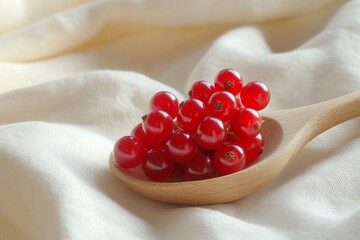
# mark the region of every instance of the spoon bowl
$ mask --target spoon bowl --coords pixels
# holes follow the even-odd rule
[[[157,200],[169,203],[191,205],[199,205],[223,203],[233,201],[247,196],[257,191],[265,185],[281,172],[289,161],[312,139],[321,133],[343,122],[351,119],[360,116],[360,93],[357,92],[324,102],[316,104],[298,108],[275,111],[262,114],[264,120],[262,134],[265,141],[265,150],[257,162],[238,172],[232,174],[204,180],[192,181],[182,181],[175,177],[168,182],[154,182],[147,179],[139,169],[131,170],[122,169],[117,166],[113,154],[110,154],[109,162],[111,170],[122,182],[135,191],[147,197]]]

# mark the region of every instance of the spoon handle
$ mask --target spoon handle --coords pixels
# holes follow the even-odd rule
[[[309,131],[309,140],[327,130],[341,123],[360,116],[360,92],[355,92],[350,94],[327,101],[316,104],[301,109],[308,114],[310,120],[305,124],[305,128]]]

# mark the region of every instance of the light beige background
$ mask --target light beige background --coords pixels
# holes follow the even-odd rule
[[[0,5],[0,239],[263,239],[359,239],[360,212],[359,119],[355,119],[328,131],[312,141],[286,168],[280,176],[259,192],[245,199],[227,204],[199,207],[188,207],[164,204],[147,199],[129,190],[110,174],[107,159],[115,140],[130,131],[148,109],[147,102],[156,91],[168,89],[182,99],[193,82],[199,79],[212,80],[220,69],[230,67],[236,69],[244,76],[245,81],[260,80],[271,88],[272,98],[268,110],[302,106],[333,98],[360,89],[360,1],[302,1],[292,0],[196,1],[126,0],[119,1],[3,0]]]

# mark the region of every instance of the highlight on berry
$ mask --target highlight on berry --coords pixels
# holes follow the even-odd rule
[[[258,81],[251,81],[245,84],[242,76],[234,69],[223,69],[217,75],[212,82],[201,80],[194,82],[188,92],[188,98],[180,103],[174,94],[168,91],[161,91],[155,94],[149,101],[149,110],[135,126],[129,136],[123,136],[114,145],[113,154],[118,167],[126,169],[140,168],[146,177],[153,181],[168,181],[174,175],[188,181],[201,180],[234,173],[241,170],[257,161],[264,150],[264,140],[261,134],[263,121],[259,113],[270,103],[270,91],[266,85]]]

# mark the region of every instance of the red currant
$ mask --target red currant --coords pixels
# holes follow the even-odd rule
[[[197,151],[197,144],[194,138],[190,133],[183,131],[177,131],[172,134],[172,135],[170,139],[166,142],[165,147],[164,147],[168,157],[172,160],[176,162],[184,162],[188,161],[194,157]]]
[[[162,110],[168,113],[173,119],[177,116],[178,108],[178,101],[174,94],[171,93],[167,91],[162,91],[155,94],[150,101],[149,104],[151,110]]]
[[[250,138],[238,137],[236,140],[236,144],[243,148],[245,153],[246,159],[246,164],[248,165],[252,163],[259,158],[259,156],[263,153],[264,149],[264,140],[260,132],[255,138]]]
[[[142,168],[146,176],[150,179],[154,181],[163,181],[169,178],[172,173],[174,168],[174,164],[171,160],[167,158],[165,153],[163,149],[151,149],[147,154],[142,164]]]
[[[151,149],[158,148],[161,144],[161,143],[149,138],[144,131],[142,127],[142,125],[141,123],[136,126],[136,127],[132,129],[131,134],[133,136],[139,139],[144,145],[145,149],[149,150]]]
[[[190,98],[197,99],[201,101],[205,104],[207,104],[210,97],[215,91],[215,87],[209,82],[207,81],[201,80],[196,82],[192,85],[191,89],[188,94]]]
[[[224,141],[226,137],[226,131],[224,127],[224,125],[222,121],[216,118],[210,117],[205,117],[203,121],[199,124],[196,133],[196,138],[200,146],[206,149],[214,149],[221,145]]]
[[[214,164],[216,169],[222,174],[230,174],[236,172],[244,168],[245,162],[245,157],[244,150],[240,147],[236,145],[230,144],[225,144],[215,150],[214,160]]]
[[[198,124],[202,121],[206,114],[205,108],[203,102],[199,100],[195,99],[188,99],[180,104],[180,107],[179,112],[177,116],[177,122],[179,126],[183,129],[188,131],[193,132],[197,129]]]
[[[184,172],[184,174],[187,180],[199,180],[206,179],[214,177],[216,172],[212,159],[208,155],[204,154],[197,154],[193,159],[185,163],[183,168]]]
[[[236,106],[236,101],[235,97],[231,93],[224,91],[218,91],[213,94],[209,99],[207,108],[209,116],[215,117],[225,122],[231,119],[231,118],[234,113]]]
[[[169,114],[161,110],[153,110],[153,111],[144,116],[143,119],[142,127],[144,131],[149,138],[154,140],[157,142],[163,142],[167,141],[170,137],[172,133],[173,129],[173,123],[172,119]]]
[[[239,94],[242,88],[242,78],[240,74],[236,71],[232,69],[225,69],[221,71],[220,71],[216,78],[215,77],[214,83],[215,89],[218,91],[227,91],[235,95]]]
[[[268,104],[270,100],[270,92],[266,85],[260,82],[254,81],[255,82],[250,82],[245,85],[242,90],[241,95],[241,100],[245,107],[251,108],[256,110],[259,111],[265,108]]]
[[[259,82],[251,82],[243,86],[242,76],[236,71],[232,69],[224,69],[218,73],[214,80],[214,85],[204,80],[196,81],[188,92],[189,98],[179,104],[175,95],[167,91],[160,91],[153,96],[149,103],[150,112],[143,117],[143,122],[132,129],[131,136],[125,136],[117,141],[113,150],[113,154],[118,165],[123,168],[133,168],[141,164],[144,174],[150,179],[156,181],[164,181],[169,178],[172,173],[189,180],[200,180],[218,176],[220,174],[230,174],[243,169],[245,164],[249,165],[258,159],[264,148],[264,140],[260,132],[262,128],[262,120],[258,112],[268,105],[270,98],[270,92],[264,84]]]
[[[241,136],[246,137],[254,137],[259,134],[262,128],[262,120],[258,112],[250,108],[241,108],[243,109],[236,110],[233,117],[230,122],[230,127],[233,132],[239,137]]]
[[[117,164],[123,168],[133,168],[139,165],[140,165],[144,158],[145,154],[145,150],[144,146],[140,140],[135,137],[131,136],[124,136],[117,141],[114,146],[113,153]]]

